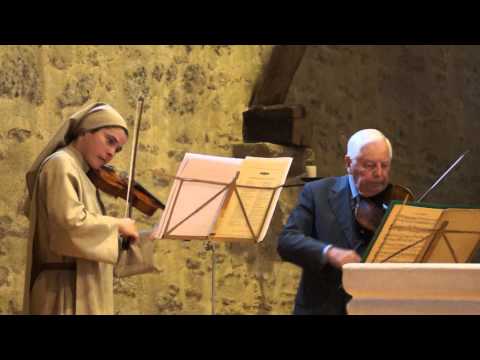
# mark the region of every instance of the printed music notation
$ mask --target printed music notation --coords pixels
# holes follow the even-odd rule
[[[366,263],[397,262],[403,263],[424,262],[468,262],[477,250],[480,238],[480,209],[467,209],[418,206],[413,204],[405,205],[397,203],[392,206],[387,214],[382,227],[375,239],[365,259]]]

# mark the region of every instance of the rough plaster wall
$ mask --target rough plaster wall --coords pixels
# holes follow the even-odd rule
[[[428,189],[438,177],[463,151],[470,149],[470,153],[458,168],[425,200],[457,204],[480,204],[480,170],[476,164],[479,158],[480,108],[480,46],[371,46],[309,46],[309,47],[291,86],[287,102],[305,104],[308,114],[307,122],[311,123],[314,136],[312,146],[316,155],[319,176],[342,175],[344,171],[343,158],[348,137],[360,128],[373,127],[380,129],[391,139],[394,153],[392,182],[407,186],[418,196]]]

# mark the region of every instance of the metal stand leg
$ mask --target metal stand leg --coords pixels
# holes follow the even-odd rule
[[[211,252],[212,269],[211,282],[211,314],[215,316],[215,263],[215,245],[209,241],[208,241],[206,245],[206,251],[210,250]]]

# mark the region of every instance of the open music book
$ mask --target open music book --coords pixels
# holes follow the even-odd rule
[[[248,157],[242,159],[187,153],[179,167],[167,201],[166,207],[154,232],[155,237],[160,238],[194,240],[194,239],[204,239],[259,242],[264,239],[293,158],[270,158]]]
[[[480,241],[480,209],[449,207],[436,204],[414,203],[403,204],[399,201],[393,201],[386,213],[380,226],[373,238],[363,260],[367,263],[399,262],[404,263],[422,262],[439,263],[462,263],[469,262],[479,249]]]

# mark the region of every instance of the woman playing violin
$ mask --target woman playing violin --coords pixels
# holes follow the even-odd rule
[[[365,129],[357,132],[349,139],[345,159],[347,175],[339,177],[332,177],[307,183],[300,195],[298,204],[291,214],[285,227],[278,240],[278,252],[283,259],[302,267],[303,271],[295,303],[294,314],[345,314],[348,296],[341,287],[341,269],[344,264],[361,261],[361,256],[367,248],[372,232],[365,230],[358,222],[356,216],[357,203],[364,199],[372,199],[376,202],[380,202],[382,193],[388,191],[392,152],[390,141],[379,131],[374,129]]]
[[[112,160],[127,142],[128,130],[125,120],[113,107],[103,103],[95,103],[87,106],[71,116],[62,126],[37,158],[26,176],[28,196],[25,210],[30,221],[30,229],[24,299],[24,312],[32,314],[113,314],[113,271],[120,255],[119,235],[123,235],[135,242],[140,238],[134,220],[127,218],[117,218],[106,215],[98,190],[86,174],[91,169],[98,169]]]

